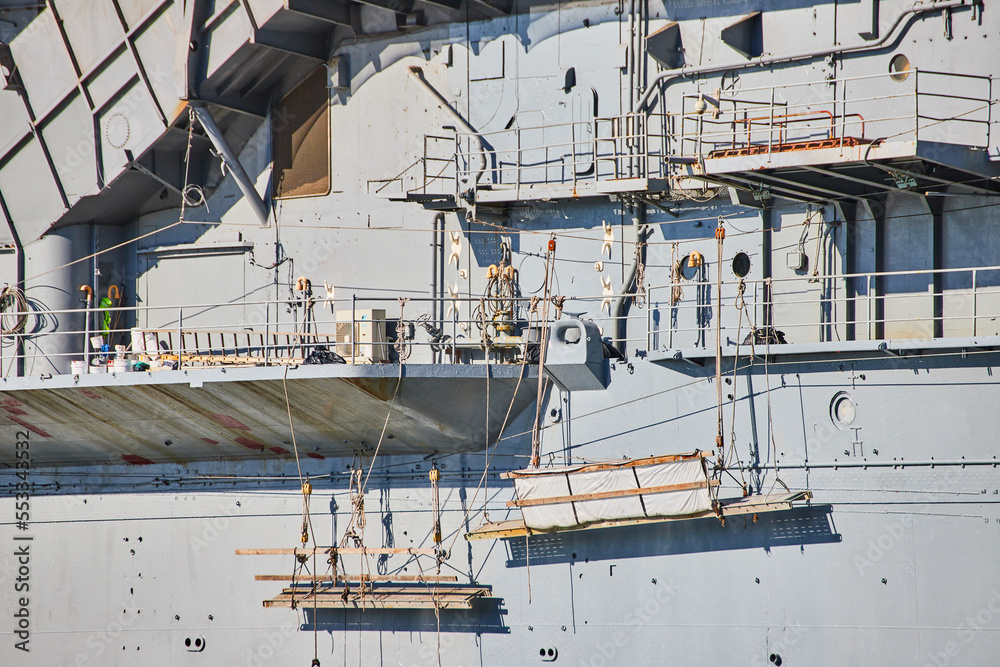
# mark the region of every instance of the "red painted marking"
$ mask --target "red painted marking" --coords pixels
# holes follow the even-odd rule
[[[141,456],[136,455],[132,454],[123,454],[121,457],[125,462],[136,465],[150,465],[154,463],[154,462]]]
[[[10,414],[17,415],[27,415],[28,413],[21,409],[23,403],[13,398],[7,398],[0,401],[0,408],[1,408]]]
[[[321,455],[316,453],[311,452],[307,454],[307,455],[312,458],[322,460],[326,459],[325,458],[325,457]]]
[[[275,446],[267,448],[273,453],[281,455],[285,455],[290,453],[289,451],[279,446]]]
[[[36,427],[17,417],[8,415],[8,419],[17,424],[42,437],[49,438],[54,437],[40,428]]]
[[[211,416],[221,424],[226,427],[239,430],[250,431],[250,428],[235,418],[227,415],[217,414]]]
[[[264,445],[250,438],[244,437],[238,437],[234,439],[237,443],[242,445],[250,449],[257,451],[262,451],[266,448]]]
[[[214,445],[218,445],[219,443],[220,442],[209,438],[201,438],[201,440],[209,444]]]
[[[95,392],[91,390],[87,389],[80,389],[80,394],[88,398],[99,400],[103,400],[101,396]]]

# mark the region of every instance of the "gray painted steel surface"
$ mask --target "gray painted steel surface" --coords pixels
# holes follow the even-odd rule
[[[1000,292],[997,7],[972,0],[560,3],[441,2],[52,0],[26,28],[23,13],[0,11],[0,37],[19,32],[0,48],[0,281],[23,287],[29,312],[22,329],[5,309],[0,356],[0,608],[0,663],[7,665],[291,665],[320,664],[570,665],[989,665],[1000,650],[1000,473],[998,465]],[[489,267],[507,261],[518,272],[520,329],[538,327],[530,296],[593,323],[605,340],[622,339],[626,360],[605,359],[606,390],[545,389],[539,411],[542,466],[640,457],[725,447],[720,498],[809,490],[810,502],[775,512],[467,542],[461,536],[486,521],[517,519],[511,485],[499,475],[529,464],[538,376],[507,348],[483,357]],[[330,546],[357,534],[367,547],[433,549],[435,497],[428,470],[438,469],[444,573],[492,590],[469,611],[264,609],[285,585],[253,576],[292,573],[291,556],[235,556],[235,549],[299,547],[304,507],[282,384],[286,374],[302,474],[312,481],[310,538]],[[112,283],[127,293],[124,329],[219,330],[320,341],[355,329],[336,313],[385,310],[387,364],[285,367],[220,367],[234,345],[220,344],[176,371],[73,377],[67,363],[83,346],[81,284],[104,296]],[[329,69],[330,193],[314,197],[272,199],[272,135],[272,105],[320,65]],[[262,222],[186,107],[203,103],[271,214]],[[342,555],[348,575],[438,575],[434,556]],[[357,470],[366,489],[364,529],[357,525]],[[14,551],[30,543],[26,576]],[[557,241],[545,295],[548,241]],[[314,308],[295,283],[311,280]]]

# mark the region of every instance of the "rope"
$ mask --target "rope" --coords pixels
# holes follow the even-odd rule
[[[372,460],[364,480],[364,484],[360,487],[360,494],[364,494],[370,475],[384,438],[389,420],[392,413],[401,383],[403,368],[403,364],[399,362],[399,373],[397,381],[390,403],[389,409],[374,453],[373,452]]]
[[[548,241],[546,256],[545,277],[543,288],[543,302],[539,357],[538,383],[536,397],[536,413],[533,426],[532,439],[531,467],[538,468],[540,461],[540,433],[542,402],[545,384],[544,375],[544,366],[546,354],[548,327],[548,308],[550,300],[550,269],[556,246],[554,234]]]
[[[724,462],[724,442],[723,435],[724,425],[723,421],[722,380],[721,360],[722,362],[721,333],[722,296],[721,294],[722,276],[723,244],[725,236],[725,231],[721,217],[715,232],[717,243],[718,262],[716,266],[717,281],[716,290],[717,305],[716,312],[716,360],[715,369],[717,393],[717,429],[716,444],[719,450],[719,461]]]
[[[303,508],[301,540],[303,546],[307,545],[311,535],[313,548],[312,554],[313,562],[312,573],[313,577],[310,588],[313,601],[314,665],[318,665],[318,620],[317,616],[318,594],[318,588],[316,560],[316,549],[315,532],[312,527],[310,509],[310,499],[312,491],[312,487],[307,478],[303,476],[294,428],[287,385],[288,366],[285,366],[282,379],[283,390],[295,458],[300,486],[302,492]],[[302,561],[303,567],[306,562]],[[293,590],[295,588],[293,579]]]
[[[23,291],[15,285],[6,284],[0,294],[0,333],[5,336],[22,333],[27,322],[27,302]],[[8,327],[5,322],[10,316],[5,314],[12,311],[14,319],[13,325]]]
[[[736,432],[735,428],[737,395],[736,385],[743,316],[747,309],[744,297],[746,288],[745,278],[740,278],[738,285],[735,303],[739,316],[736,337],[736,345],[732,375],[732,383],[733,391],[732,395],[731,440],[729,458],[735,457],[740,468],[741,485],[746,496],[748,488],[743,473],[743,465],[739,453],[736,441]],[[754,396],[750,395],[748,400],[752,401]],[[727,473],[729,461],[726,461]]]

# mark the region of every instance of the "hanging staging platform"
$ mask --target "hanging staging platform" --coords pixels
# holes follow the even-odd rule
[[[517,500],[509,502],[508,506],[521,508],[525,525],[533,530],[572,529],[601,522],[655,518],[698,517],[713,512],[712,488],[718,486],[718,481],[709,479],[704,452],[696,451],[691,453],[572,466],[522,470],[506,473],[501,477],[513,479]]]
[[[467,540],[500,539],[539,534],[658,523],[696,519],[715,515],[710,510],[695,515],[677,516],[664,516],[597,521],[589,524],[565,528],[536,529],[527,527],[523,519],[486,523],[465,535]],[[755,496],[720,501],[719,506],[722,517],[743,514],[752,514],[790,510],[794,503],[810,500],[813,494],[809,490],[787,493]]]
[[[366,574],[348,575],[335,569],[327,574],[294,575],[264,574],[255,576],[256,581],[290,581],[291,585],[283,589],[280,595],[262,602],[265,608],[382,609],[470,609],[475,599],[493,599],[491,587],[472,584],[459,584],[455,575],[380,575]],[[316,547],[312,548],[278,548],[236,549],[236,555],[290,555],[307,562],[313,557],[323,556],[323,563],[335,563],[340,556],[398,555],[438,557],[439,553],[437,549],[423,548]]]
[[[386,583],[366,582],[353,586],[339,582],[319,583],[315,588],[310,584],[296,584],[283,590],[281,595],[262,602],[265,608],[299,608],[372,609],[471,609],[474,600],[492,598],[490,586],[483,586],[424,582],[412,583]]]

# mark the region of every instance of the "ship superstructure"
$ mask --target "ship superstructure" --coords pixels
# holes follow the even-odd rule
[[[489,0],[58,0],[0,3],[0,361],[0,593],[7,625],[0,628],[0,663],[16,665],[521,664],[991,664],[1000,644],[1000,528],[995,366],[1000,362],[1000,141],[996,121],[999,14],[981,1],[543,2]]]

